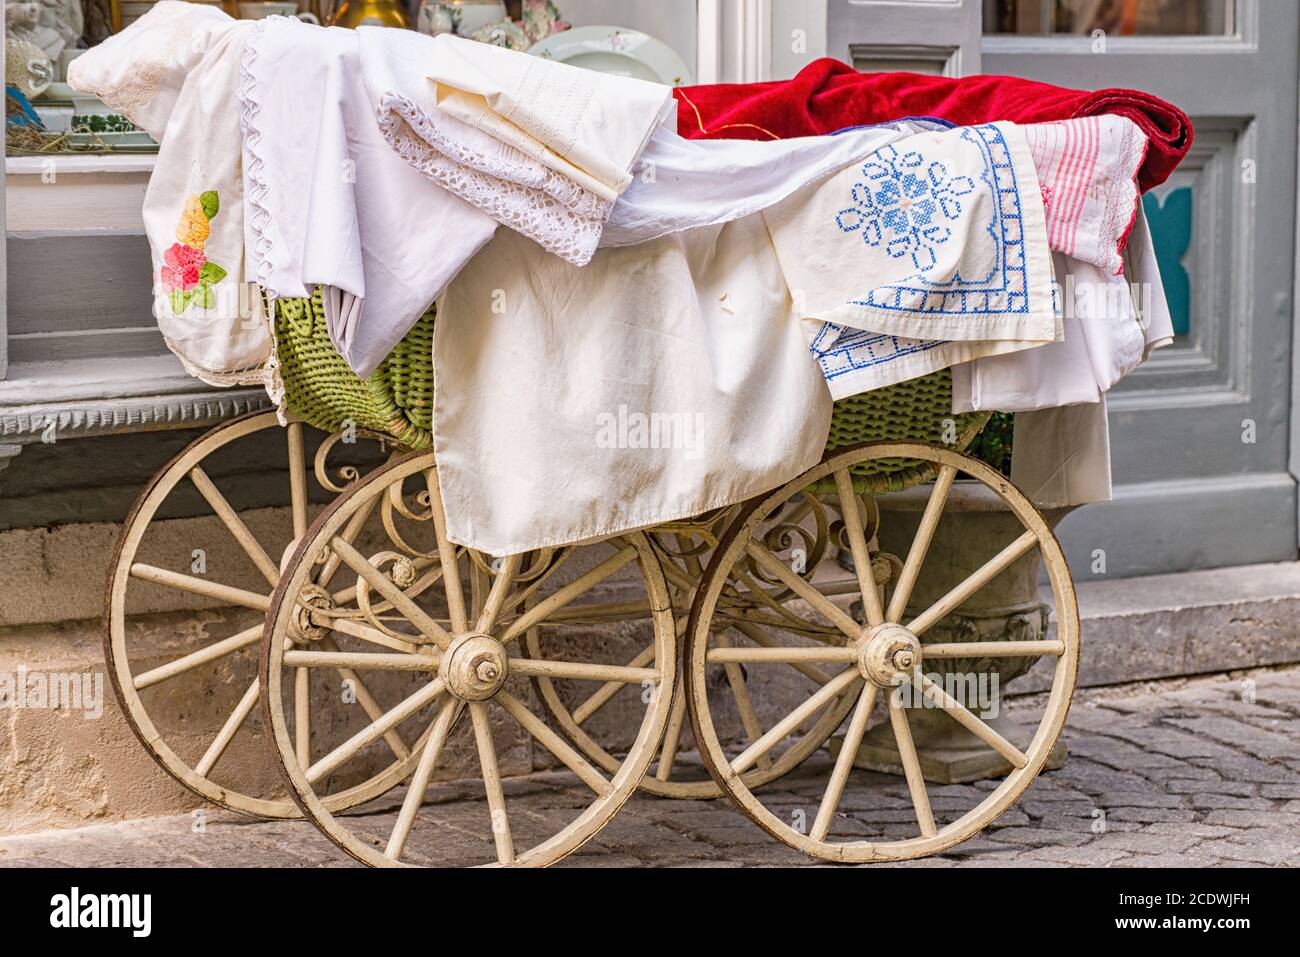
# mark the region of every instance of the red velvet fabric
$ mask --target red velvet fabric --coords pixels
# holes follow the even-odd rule
[[[1145,132],[1151,143],[1137,181],[1144,191],[1166,179],[1189,150],[1193,137],[1192,123],[1180,109],[1148,93],[1124,89],[1104,89],[1090,93],[1012,77],[982,75],[956,79],[907,73],[860,73],[838,61],[826,58],[813,61],[791,80],[753,84],[726,84],[678,88],[678,131],[686,138],[774,139],[825,134],[848,127],[883,122],[909,116],[938,117],[962,125],[1005,120],[1024,124],[1110,113],[1129,117]]]

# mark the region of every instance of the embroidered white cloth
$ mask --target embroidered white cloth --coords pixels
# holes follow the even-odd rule
[[[69,81],[76,90],[94,94],[151,134],[161,145],[143,204],[143,219],[153,261],[155,315],[166,342],[191,374],[214,385],[262,384],[275,394],[275,377],[267,362],[272,354],[271,335],[258,297],[242,285],[253,278],[244,251],[243,181],[239,147],[239,113],[230,105],[251,23],[234,20],[215,8],[162,0],[128,28],[78,57],[70,66]]]
[[[1053,307],[1052,278],[1041,193],[1021,127],[1000,123],[922,133],[888,146],[765,214],[813,353],[836,399],[903,381],[977,357],[1019,351],[1055,341],[1060,329]]]
[[[577,266],[589,262],[614,201],[632,183],[632,168],[654,129],[676,115],[670,87],[629,78],[599,73],[447,35],[432,38],[408,31],[363,27],[358,30],[365,83],[378,109],[378,125],[388,144],[412,166],[434,182]]]
[[[247,241],[260,285],[279,296],[306,296],[318,284],[334,287],[325,299],[331,340],[354,371],[364,377],[372,372],[462,266],[492,236],[497,222],[448,191],[436,188],[391,150],[376,125],[374,107],[362,77],[358,32],[275,17],[258,21],[248,45],[244,83],[240,88],[249,206]]]
[[[832,324],[892,341],[847,379],[860,392],[969,358],[1054,340],[1056,329],[1042,199],[1022,132],[1007,123],[981,127],[912,133],[753,214],[726,223],[681,230],[632,246],[601,248],[587,267],[577,269],[512,231],[502,231],[452,282],[440,301],[435,336],[435,450],[452,539],[498,555],[597,537],[696,514],[777,486],[818,461],[825,445],[832,392],[808,349],[808,341]],[[932,348],[910,349],[911,335],[948,336]]]

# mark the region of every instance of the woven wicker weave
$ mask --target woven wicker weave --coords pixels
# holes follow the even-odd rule
[[[276,339],[287,408],[306,422],[328,432],[340,431],[350,422],[363,431],[382,435],[409,449],[424,450],[432,446],[433,373],[432,350],[434,310],[432,305],[366,381],[355,375],[335,349],[329,337],[319,288],[310,299],[276,299]]]
[[[951,372],[945,369],[925,376],[839,400],[834,405],[827,445],[829,451],[868,441],[907,441],[936,445],[956,451],[964,451],[988,422],[991,413],[979,412],[954,415],[951,411]],[[862,494],[879,494],[902,490],[925,482],[934,477],[934,467],[912,459],[877,459],[851,469],[855,489]],[[834,482],[828,479],[818,491],[834,491]]]
[[[432,346],[434,313],[432,305],[372,375],[364,381],[351,371],[329,340],[319,289],[311,299],[277,299],[276,326],[277,343],[287,407],[306,422],[325,431],[339,431],[350,421],[359,429],[386,436],[409,449],[422,450],[431,447],[433,392]],[[951,414],[951,375],[947,370],[838,401],[833,408],[827,451],[867,441],[916,441],[963,451],[988,421],[989,413]],[[862,495],[901,490],[933,478],[933,469],[914,460],[886,459],[865,463],[853,469],[854,486]],[[833,483],[826,483],[826,491],[834,491]]]

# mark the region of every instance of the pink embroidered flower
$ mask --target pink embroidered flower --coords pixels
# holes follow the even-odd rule
[[[176,243],[167,249],[163,256],[165,265],[161,271],[161,280],[166,291],[187,290],[193,288],[199,282],[199,271],[206,262],[204,251],[193,247]]]

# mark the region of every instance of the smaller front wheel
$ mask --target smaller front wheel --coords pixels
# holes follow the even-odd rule
[[[1043,515],[1006,478],[970,456],[931,446],[882,442],[842,449],[774,493],[748,503],[722,537],[695,600],[688,625],[685,680],[692,722],[703,760],[718,783],[745,814],[784,843],[824,860],[853,863],[910,859],[937,853],[974,835],[1010,807],[1044,766],[1063,727],[1075,681],[1079,647],[1079,620],[1072,582],[1063,554]],[[1056,632],[1052,641],[927,642],[930,629],[1035,549],[1044,559],[1053,594]],[[1024,532],[1009,542],[989,543],[989,558],[927,608],[909,611],[909,601],[926,569],[927,552],[957,476],[990,489],[1019,520]],[[915,536],[890,591],[883,595],[871,570],[873,555],[850,470],[878,459],[912,459],[934,466],[936,478]],[[1035,731],[1023,748],[1007,740],[931,674],[944,664],[1041,656],[1055,658],[1053,681]],[[972,798],[946,791],[941,806],[932,805],[907,712],[915,708],[937,708],[1003,758],[1008,772],[997,786]],[[853,556],[858,586],[848,595],[816,568],[804,570],[780,551],[788,539],[766,531],[801,497],[833,484],[844,520],[844,543]],[[747,785],[746,774],[759,761],[778,752],[836,711],[849,721],[837,757],[820,775],[815,808],[791,808],[789,793],[779,793],[771,807]],[[735,745],[720,738],[710,705],[708,670],[724,663],[774,671],[779,676],[763,685],[780,693],[779,716],[758,740]],[[904,773],[905,787],[854,766],[860,743],[872,722],[889,724]],[[853,598],[860,602],[864,624],[851,613]],[[736,634],[750,638],[745,644],[729,639]]]

